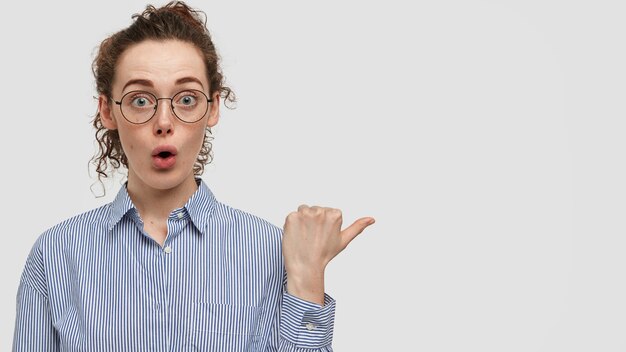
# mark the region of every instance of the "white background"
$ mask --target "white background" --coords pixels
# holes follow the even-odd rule
[[[329,266],[326,290],[338,300],[334,345],[336,351],[626,351],[626,231],[625,102],[626,84],[625,7],[621,1],[330,1],[301,2],[268,0],[259,2],[197,1],[189,3],[208,13],[208,24],[221,55],[227,81],[240,97],[237,110],[222,109],[222,118],[215,130],[214,160],[203,176],[220,201],[266,218],[281,227],[285,215],[302,203],[342,208],[346,224],[361,216],[373,216],[378,220]],[[14,2],[5,3],[0,13],[0,73],[2,270],[0,349],[10,349],[15,315],[15,296],[26,256],[39,234],[59,221],[112,200],[120,181],[110,182],[106,198],[94,199],[86,163],[95,151],[90,121],[97,107],[90,65],[99,41],[130,23],[130,15],[143,9],[144,1]]]

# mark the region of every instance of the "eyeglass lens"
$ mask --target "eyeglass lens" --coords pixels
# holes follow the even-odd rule
[[[129,122],[138,124],[148,122],[156,113],[159,100],[171,100],[171,108],[175,115],[181,120],[187,122],[195,122],[203,118],[208,109],[208,100],[206,96],[203,92],[196,90],[186,90],[178,93],[171,98],[157,98],[154,94],[143,91],[133,91],[126,94],[122,98],[120,106],[123,115]]]

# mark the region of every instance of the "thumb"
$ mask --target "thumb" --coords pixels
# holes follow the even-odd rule
[[[341,232],[341,236],[343,239],[345,247],[355,238],[367,227],[371,225],[375,222],[375,219],[370,217],[364,217],[357,220],[352,224]]]

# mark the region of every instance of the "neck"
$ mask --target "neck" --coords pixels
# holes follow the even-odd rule
[[[193,174],[183,182],[171,188],[155,188],[148,185],[138,178],[133,172],[129,170],[127,189],[129,195],[138,212],[144,221],[147,219],[166,220],[170,213],[175,209],[182,207],[189,199],[197,189],[197,185]]]

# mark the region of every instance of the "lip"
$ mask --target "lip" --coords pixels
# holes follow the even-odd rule
[[[168,152],[173,156],[175,156],[177,153],[177,149],[175,146],[171,145],[160,145],[153,149],[152,154],[153,157],[157,156],[160,153],[164,152]]]
[[[174,146],[170,145],[162,145],[153,149],[152,154],[152,163],[154,168],[161,170],[171,169],[176,163],[176,158],[177,150]],[[165,157],[159,156],[159,154],[165,152],[170,153]]]

